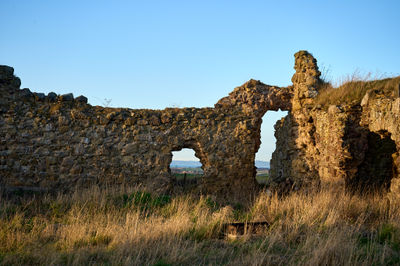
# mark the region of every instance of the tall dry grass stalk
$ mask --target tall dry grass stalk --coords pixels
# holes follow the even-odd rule
[[[220,206],[206,197],[178,196],[174,197],[156,196],[140,192],[133,188],[101,189],[95,187],[89,190],[77,191],[69,195],[11,196],[1,195],[0,212],[0,263],[6,265],[12,264],[47,265],[83,265],[98,264],[121,265],[328,265],[379,265],[400,263],[400,214],[398,201],[389,203],[385,196],[375,195],[364,197],[326,189],[305,194],[294,193],[284,198],[261,192],[251,207],[247,209],[241,206]],[[234,221],[267,221],[270,225],[256,235],[244,235],[233,241],[223,237],[223,223]]]

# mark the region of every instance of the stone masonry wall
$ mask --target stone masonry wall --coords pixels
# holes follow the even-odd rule
[[[9,67],[1,66],[0,87],[1,98],[0,105],[0,186],[5,187],[18,187],[48,189],[63,189],[75,186],[87,186],[94,183],[101,185],[112,184],[139,184],[145,189],[161,193],[172,191],[175,186],[169,168],[172,158],[172,152],[185,148],[192,148],[203,165],[204,176],[198,189],[199,192],[213,195],[219,198],[233,200],[241,200],[250,196],[256,189],[254,158],[260,144],[260,133],[261,117],[268,110],[289,109],[290,89],[268,86],[258,81],[252,80],[237,88],[227,97],[220,100],[214,108],[168,108],[164,110],[136,110],[124,108],[104,108],[87,104],[87,99],[82,96],[75,98],[70,94],[64,95],[32,93],[27,89],[19,90],[20,80],[13,76],[13,69]]]
[[[363,110],[361,124],[366,127],[372,132],[374,132],[382,136],[388,135],[395,144],[396,148],[392,155],[393,162],[395,167],[393,169],[393,179],[391,180],[390,189],[392,196],[400,197],[400,122],[400,100],[399,96],[400,86],[400,78],[399,81],[399,85],[395,90],[394,97],[386,97],[382,95],[379,95],[379,92],[368,92],[362,102]]]
[[[315,59],[307,51],[301,51],[295,54],[295,68],[296,72],[293,77],[293,87],[292,111],[275,125],[277,144],[276,151],[272,154],[271,167],[271,185],[281,191],[288,191],[312,185],[329,185],[352,190],[365,189],[388,188],[399,195],[400,189],[399,175],[397,170],[400,166],[399,152],[400,128],[399,124],[400,108],[400,78],[395,78],[389,87],[381,90],[388,90],[392,92],[389,96],[378,91],[368,92],[360,104],[350,104],[332,105],[325,109],[315,103],[314,99],[318,94],[320,84],[318,67]]]
[[[285,191],[296,190],[305,187],[327,185],[354,190],[380,187],[391,189],[393,195],[400,195],[400,152],[400,127],[398,122],[400,117],[400,78],[393,79],[388,87],[368,91],[361,103],[333,105],[323,108],[314,102],[322,85],[316,59],[305,50],[295,54],[295,73],[292,78],[293,86],[283,88],[266,85],[253,79],[236,88],[226,97],[219,100],[213,108],[169,108],[162,110],[151,110],[120,108],[106,108],[87,104],[87,99],[82,96],[74,98],[72,94],[64,95],[33,93],[28,89],[19,89],[21,81],[13,75],[12,67],[0,66],[0,188],[28,188],[64,190],[76,186],[119,184],[136,184],[154,192],[163,193],[174,191],[174,182],[169,168],[172,158],[172,152],[187,148],[192,148],[202,164],[204,175],[196,191],[222,200],[237,201],[249,199],[258,188],[255,179],[256,170],[254,164],[255,155],[260,145],[260,128],[263,115],[269,110],[289,110],[288,115],[275,124],[277,145],[271,161],[270,188]]]

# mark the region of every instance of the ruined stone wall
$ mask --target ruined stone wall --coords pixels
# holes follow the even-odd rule
[[[320,82],[319,78],[320,74],[316,61],[311,54],[305,51],[301,51],[295,54],[295,73],[292,78],[293,86],[293,97],[291,101],[292,108],[288,115],[275,125],[277,144],[276,151],[273,153],[271,161],[271,177],[273,185],[277,185],[282,189],[287,190],[298,189],[299,187],[319,181],[318,171],[315,165],[316,154],[315,129],[315,122],[310,112],[314,105],[313,98],[318,94],[317,90]]]
[[[361,103],[333,105],[325,108],[315,103],[321,83],[317,64],[312,55],[305,51],[301,51],[295,54],[295,68],[296,72],[293,77],[294,94],[291,112],[275,125],[277,144],[276,150],[273,154],[271,162],[271,186],[282,191],[289,191],[312,185],[327,185],[356,190],[390,189],[394,191],[399,191],[398,173],[396,169],[400,166],[399,151],[399,113],[400,105],[398,84],[394,81],[395,87],[385,88],[392,91],[391,95],[368,92]]]
[[[32,93],[27,89],[20,90],[20,80],[13,75],[13,68],[0,65],[0,187],[22,187],[46,189],[62,189],[93,184],[137,184],[148,190],[164,193],[174,190],[175,186],[169,167],[172,157],[172,152],[187,148],[193,149],[203,165],[204,175],[196,191],[222,199],[238,201],[249,198],[256,189],[254,159],[260,145],[260,128],[263,115],[269,110],[289,110],[288,115],[275,124],[276,150],[272,155],[270,184],[272,189],[287,191],[313,186],[328,185],[352,189],[387,188],[400,195],[399,169],[400,165],[400,127],[398,122],[400,117],[400,78],[394,79],[391,86],[367,92],[361,103],[332,105],[326,108],[315,103],[322,85],[316,59],[305,50],[295,54],[295,73],[292,78],[293,86],[282,88],[266,85],[253,79],[236,88],[226,97],[219,100],[213,108],[168,108],[164,110],[139,110],[123,108],[104,108],[87,104],[87,99],[82,96],[75,98],[70,94],[64,95]]]
[[[251,196],[256,189],[254,158],[260,144],[260,133],[261,117],[268,109],[289,108],[288,101],[283,99],[290,99],[290,89],[274,87],[252,80],[237,88],[229,95],[216,104],[216,108],[168,108],[164,110],[138,110],[123,108],[104,108],[87,104],[87,99],[83,96],[75,98],[71,95],[64,95],[32,93],[27,89],[19,90],[20,80],[13,76],[13,68],[1,66],[0,87],[1,96],[0,107],[0,186],[5,187],[23,187],[47,189],[61,189],[92,184],[139,184],[145,189],[162,193],[169,192],[175,188],[169,167],[172,157],[172,152],[185,148],[192,148],[203,165],[204,175],[197,191],[232,200],[238,200]]]
[[[393,178],[390,184],[390,190],[393,196],[400,197],[400,122],[400,101],[399,94],[400,88],[400,84],[395,89],[393,97],[387,97],[378,94],[380,93],[371,91],[367,93],[362,102],[363,109],[361,123],[365,127],[381,136],[381,138],[388,137],[395,143],[396,149],[392,154],[392,159],[394,164],[393,173]]]

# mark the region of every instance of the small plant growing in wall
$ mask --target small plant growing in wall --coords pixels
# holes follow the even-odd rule
[[[103,106],[106,107],[110,107],[112,100],[112,99],[103,98],[105,99],[102,101]]]

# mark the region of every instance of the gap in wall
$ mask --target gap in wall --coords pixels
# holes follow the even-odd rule
[[[172,151],[172,160],[170,165],[171,173],[177,185],[185,187],[189,187],[198,184],[200,179],[203,175],[203,171],[201,162],[195,155],[194,149],[184,148],[179,151]]]
[[[276,139],[274,135],[275,131],[274,126],[276,122],[287,115],[289,111],[267,111],[262,118],[261,131],[261,144],[259,149],[255,157],[255,165],[257,169],[256,179],[258,183],[262,184],[266,184],[269,177],[270,162],[272,154],[275,150],[276,146]]]

